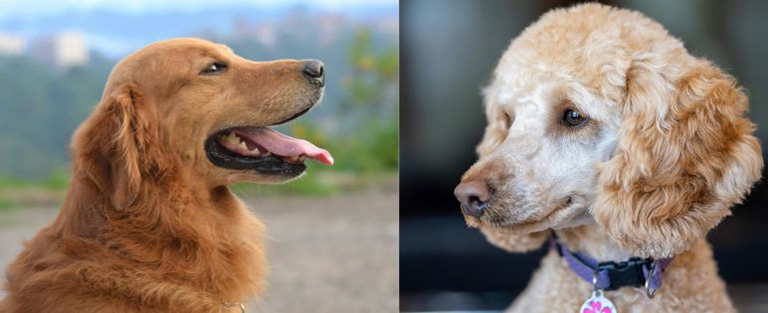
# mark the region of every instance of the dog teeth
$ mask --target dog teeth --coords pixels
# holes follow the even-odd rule
[[[237,144],[240,142],[240,138],[233,132],[231,132],[226,136],[226,140],[232,143]]]
[[[240,147],[241,140],[240,139],[234,132],[230,132],[229,134],[225,135],[222,136],[222,142],[232,147]]]
[[[284,161],[297,164],[302,162],[305,161],[306,157],[305,155],[295,155],[291,156],[283,157]]]
[[[247,144],[246,146],[246,149],[248,153],[248,155],[253,156],[258,156],[260,155],[260,151],[258,147],[254,147],[254,149],[252,150],[247,148]]]
[[[250,149],[244,140],[233,131],[226,134],[222,134],[220,138],[221,142],[225,144],[229,148],[234,151],[247,156],[258,157],[262,156],[263,157],[269,156],[272,154],[268,151],[261,152],[263,151],[257,145],[252,149]],[[296,161],[293,158],[292,161]]]

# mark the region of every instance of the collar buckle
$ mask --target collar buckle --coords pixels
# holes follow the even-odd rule
[[[635,257],[621,262],[605,262],[599,263],[596,271],[606,271],[611,284],[604,289],[610,291],[626,286],[637,287],[644,287],[646,282],[644,270],[650,267],[653,262],[651,259],[643,259]]]

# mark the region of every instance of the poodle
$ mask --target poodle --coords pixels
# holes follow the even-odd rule
[[[524,292],[510,306],[507,312],[734,312],[705,236],[740,202],[760,177],[763,164],[760,143],[753,135],[756,126],[745,117],[748,100],[733,78],[708,61],[690,55],[679,40],[671,36],[661,25],[637,12],[595,4],[584,4],[547,13],[513,40],[503,55],[484,94],[487,126],[477,150],[480,159],[467,170],[455,192],[468,225],[481,231],[493,245],[512,252],[531,251],[548,242],[551,247]]]

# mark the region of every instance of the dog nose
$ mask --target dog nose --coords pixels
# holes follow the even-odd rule
[[[487,206],[487,201],[489,201],[491,192],[487,184],[479,181],[471,181],[467,182],[462,182],[455,188],[454,193],[456,197],[461,203],[462,211],[466,214],[479,218],[482,216]]]
[[[308,60],[303,62],[303,72],[310,80],[312,82],[322,86],[324,85],[324,65],[321,61],[315,60]]]

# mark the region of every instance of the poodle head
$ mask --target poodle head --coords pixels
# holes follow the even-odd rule
[[[621,247],[638,256],[666,257],[684,251],[728,215],[733,204],[740,202],[759,178],[763,164],[759,141],[753,136],[754,126],[744,115],[748,100],[733,79],[708,61],[691,56],[680,41],[670,36],[662,26],[638,13],[595,4],[586,4],[549,12],[514,40],[501,59],[485,92],[485,103],[488,125],[477,151],[480,158],[464,175],[456,191],[468,224],[481,230],[493,241],[500,234],[527,234],[594,223]]]

